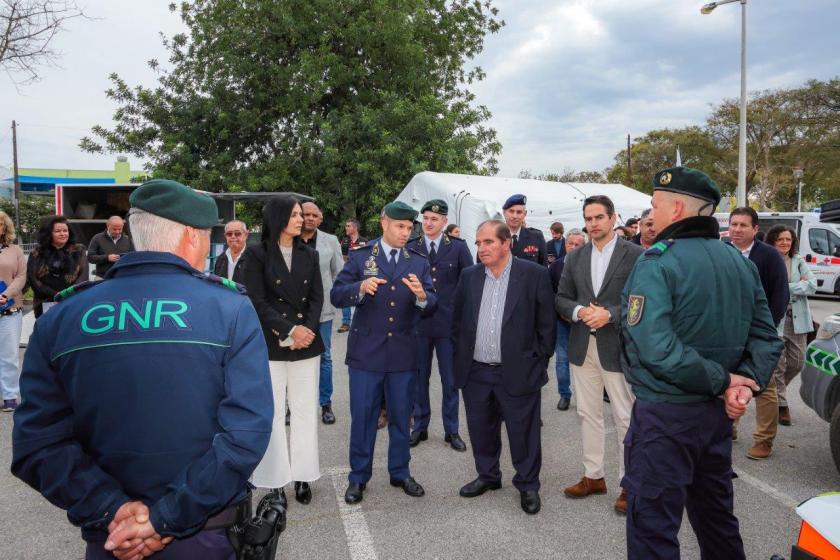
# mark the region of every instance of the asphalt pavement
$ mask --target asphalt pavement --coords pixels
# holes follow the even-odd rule
[[[580,432],[574,399],[570,411],[558,412],[554,362],[550,363],[550,383],[543,389],[542,407],[543,427],[542,512],[530,517],[520,510],[518,493],[511,484],[512,470],[505,435],[502,455],[503,489],[470,499],[460,498],[458,489],[476,476],[471,452],[457,453],[444,443],[439,411],[434,408],[429,438],[412,451],[411,474],[425,487],[426,496],[413,499],[387,483],[387,429],[379,432],[373,476],[361,505],[347,506],[343,501],[348,465],[349,416],[347,367],[343,364],[347,334],[333,334],[334,376],[334,408],[339,421],[333,426],[321,425],[319,435],[322,478],[313,484],[313,502],[305,506],[294,501],[291,488],[288,527],[282,536],[277,559],[383,560],[388,559],[616,559],[625,557],[625,518],[615,513],[612,506],[618,494],[617,438],[606,403],[608,495],[578,500],[565,499],[562,489],[578,480],[582,473]],[[794,425],[780,428],[771,459],[759,462],[745,458],[754,425],[754,408],[742,419],[740,439],[733,446],[736,510],[749,559],[769,559],[774,553],[787,557],[800,527],[795,505],[822,492],[840,489],[840,475],[833,464],[828,443],[828,426],[800,401],[798,378],[788,390]],[[60,511],[10,474],[12,414],[0,414],[0,472],[0,533],[3,537],[2,559],[84,558],[84,548],[78,532]],[[699,552],[686,517],[680,538],[684,559],[699,559]],[[840,301],[834,298],[814,298],[811,305],[816,320],[840,310]],[[439,380],[432,383],[433,406],[440,406]],[[462,409],[462,436],[470,446]]]

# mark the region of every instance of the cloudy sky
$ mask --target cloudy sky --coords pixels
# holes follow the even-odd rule
[[[507,26],[486,39],[485,50],[475,62],[487,72],[487,80],[472,87],[480,102],[490,108],[503,148],[500,176],[514,176],[525,168],[537,173],[573,169],[604,169],[626,142],[626,135],[639,136],[652,129],[702,123],[711,104],[739,94],[740,5],[722,5],[711,16],[698,13],[703,0],[494,0]],[[150,58],[167,59],[157,33],[172,34],[181,30],[180,19],[166,9],[169,1],[81,0],[92,20],[73,20],[55,44],[64,54],[59,67],[43,69],[43,78],[39,83],[15,87],[8,75],[0,74],[0,167],[11,165],[10,120],[18,120],[20,165],[26,167],[111,169],[116,155],[96,156],[80,152],[76,145],[93,124],[110,125],[115,106],[105,98],[109,72],[118,72],[130,84],[153,85],[155,77],[145,64]],[[840,5],[836,0],[748,0],[748,87],[750,91],[799,85],[808,79],[829,79],[840,75],[838,64]],[[132,169],[143,163],[132,159]]]

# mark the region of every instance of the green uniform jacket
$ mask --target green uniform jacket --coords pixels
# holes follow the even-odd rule
[[[650,401],[696,402],[709,400],[723,393],[729,385],[729,372],[736,373],[754,379],[764,390],[784,346],[772,321],[767,301],[755,265],[734,248],[720,241],[716,219],[709,217],[692,217],[673,224],[660,233],[654,245],[639,258],[622,294],[622,369],[637,398]]]

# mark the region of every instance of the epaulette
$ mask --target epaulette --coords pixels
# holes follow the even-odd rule
[[[424,239],[423,235],[412,238],[410,238],[406,245],[409,245],[416,242],[417,245],[420,246],[424,244]]]
[[[649,249],[645,251],[644,256],[660,256],[666,251],[675,243],[675,239],[668,239],[659,241],[652,245]]]
[[[93,281],[86,281],[79,284],[69,286],[55,295],[54,300],[56,302],[60,302],[65,300],[79,292],[86,290],[93,286],[103,282],[105,280],[97,280]]]
[[[211,273],[201,273],[197,272],[192,275],[213,284],[214,284],[228,289],[242,295],[247,295],[247,291],[244,285],[235,282],[227,278],[221,277]]]
[[[445,244],[449,244],[452,242],[456,242],[467,243],[465,242],[467,241],[462,238],[449,236],[450,235],[444,235],[444,242]]]
[[[532,231],[538,232],[542,233],[542,230],[538,229],[539,228],[529,227],[527,225],[525,229]]]
[[[355,251],[366,248],[370,247],[372,245],[368,242],[365,242],[361,244],[354,247],[350,247],[348,251]]]

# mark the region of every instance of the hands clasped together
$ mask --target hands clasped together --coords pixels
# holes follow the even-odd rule
[[[578,311],[578,318],[582,321],[589,327],[596,330],[604,326],[609,323],[611,317],[609,311],[605,308],[594,303],[590,303],[590,305],[582,308]]]
[[[148,506],[139,501],[134,501],[123,504],[118,510],[108,528],[109,535],[104,547],[120,560],[140,560],[160,551],[174,539],[170,537],[162,538],[156,531],[150,522]]]
[[[745,376],[730,373],[730,382],[729,386],[721,397],[725,403],[725,409],[728,417],[734,420],[740,417],[745,413],[753,395],[753,391],[758,391],[759,387],[755,381]]]
[[[307,348],[311,345],[315,338],[315,333],[307,327],[303,325],[297,325],[293,330],[293,331],[290,335],[293,341],[292,345],[288,348],[292,350]]]

